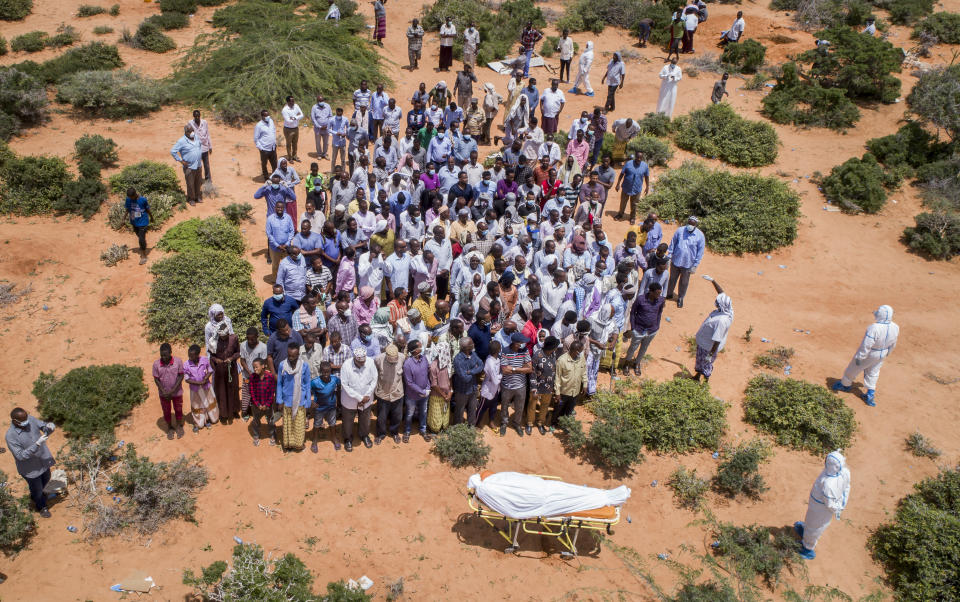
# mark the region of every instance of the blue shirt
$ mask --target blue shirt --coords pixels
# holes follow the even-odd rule
[[[410,206],[411,196],[408,192],[398,191],[389,197],[388,201],[391,212],[395,218],[396,230],[398,230],[401,222],[400,216]],[[400,200],[401,194],[403,198],[402,203]]]
[[[321,236],[315,232],[310,231],[309,236],[305,237],[302,232],[295,235],[292,240],[291,243],[304,251],[311,251],[320,248],[321,244]]]
[[[272,333],[269,338],[267,344],[267,352],[269,357],[273,359],[274,365],[277,372],[278,386],[280,381],[280,377],[279,372],[282,364],[287,358],[288,347],[291,342],[303,347],[303,340],[301,335],[296,331],[291,329],[290,336],[284,340],[279,339],[276,332]],[[304,363],[307,368],[307,374],[304,380],[304,388],[309,391],[309,367],[305,361]],[[277,396],[277,403],[280,403],[279,389]]]
[[[287,201],[296,201],[296,195],[294,189],[283,185],[279,183],[277,188],[273,188],[272,182],[266,184],[258,189],[254,194],[254,199],[265,199],[267,204],[267,216],[274,215],[274,207],[278,202],[286,204]]]
[[[527,97],[528,101],[528,105],[530,108],[530,113],[533,113],[538,105],[539,104],[540,94],[536,87],[531,88],[530,86],[527,86],[522,89],[522,93]]]
[[[631,195],[635,195],[640,194],[643,190],[644,177],[649,178],[649,168],[645,161],[641,161],[638,166],[635,161],[627,161],[623,166],[621,174],[623,178],[621,190],[624,194]]]
[[[303,408],[309,407],[311,400],[311,388],[310,370],[308,362],[302,360],[301,379],[301,393],[298,401],[293,399],[295,374],[287,374],[281,365],[277,365],[277,392],[276,399],[278,404],[287,407],[293,407],[295,401]]]
[[[466,163],[470,158],[471,151],[478,151],[478,146],[476,141],[472,136],[462,135],[455,139],[453,152],[455,160],[461,163]]]
[[[202,154],[201,143],[195,134],[192,140],[184,134],[172,147],[170,153],[173,158],[177,161],[186,161],[188,169],[199,169],[201,165]]]
[[[463,123],[464,114],[463,109],[458,106],[456,110],[452,110],[448,107],[444,109],[443,116],[443,120],[444,124],[448,130],[454,122]]]
[[[310,387],[317,410],[322,412],[332,410],[336,408],[336,392],[340,382],[338,376],[331,375],[330,380],[326,382],[319,376],[310,381]]]
[[[409,253],[405,253],[403,257],[399,257],[394,253],[387,257],[384,263],[384,276],[390,279],[390,284],[393,289],[400,288],[409,289],[410,266],[412,257]]]
[[[452,150],[452,144],[448,136],[441,137],[438,135],[431,140],[427,150],[427,158],[428,162],[432,162],[436,165],[441,165],[446,163],[447,156],[451,154]]]
[[[275,213],[271,213],[267,219],[265,230],[267,235],[269,248],[274,251],[280,250],[279,246],[289,244],[294,235],[295,229],[292,220],[288,214],[284,213],[278,217]]]
[[[277,273],[276,279],[276,283],[282,285],[285,293],[298,301],[302,300],[305,294],[307,265],[306,260],[301,254],[298,260],[290,256],[284,257],[280,262]]]
[[[437,173],[439,180],[439,184],[438,189],[443,195],[447,195],[452,186],[457,183],[459,174],[461,170],[458,166],[454,166],[453,170],[448,169],[448,165],[445,165],[439,169]]]
[[[477,389],[477,375],[483,372],[484,365],[475,351],[468,356],[461,351],[454,358],[452,363],[453,367],[453,376],[452,381],[453,391],[457,393],[468,394],[475,392]]]
[[[611,304],[614,309],[613,321],[617,326],[617,331],[621,332],[624,326],[626,314],[626,303],[619,289],[614,288],[608,292],[606,297],[605,302]]]
[[[125,208],[128,214],[132,226],[139,227],[149,226],[149,216],[147,212],[150,208],[147,199],[142,196],[136,199],[126,198],[125,203]]]
[[[321,234],[321,248],[323,253],[334,260],[340,259],[340,244],[341,246],[340,232],[336,231],[334,236],[329,238],[325,235]],[[326,267],[331,268],[335,265],[335,261],[330,261],[323,257],[323,263]]]
[[[692,232],[688,232],[685,226],[680,228],[675,232],[668,249],[668,254],[671,260],[671,264],[680,268],[694,268],[698,266],[702,259],[705,246],[705,239],[703,233],[699,228],[695,228]]]
[[[648,253],[659,245],[662,240],[662,229],[659,223],[655,222],[652,228],[647,234],[647,239],[643,246],[644,253]],[[654,267],[653,265],[648,267]]]
[[[349,125],[349,120],[341,115],[342,116],[334,116],[329,123],[329,129],[332,135],[332,145],[335,147],[344,147],[346,144],[346,140],[345,135]]]
[[[367,353],[368,361],[371,361],[380,354],[381,350],[380,344],[377,337],[371,336],[369,342],[365,343],[362,340],[359,335],[350,343],[350,348],[352,352],[361,349],[365,349]]]
[[[271,296],[264,301],[261,312],[261,324],[263,332],[268,336],[272,334],[276,327],[276,323],[278,319],[282,318],[291,324],[291,317],[293,312],[300,306],[295,299],[288,295],[284,295],[283,301],[277,301]]]
[[[482,194],[487,194],[491,200],[495,197],[496,189],[497,184],[492,180],[481,180],[475,187],[476,192],[478,197]]]
[[[410,110],[407,114],[407,126],[418,131],[424,126],[425,120],[425,115],[423,110]]]
[[[485,361],[489,354],[490,341],[492,337],[489,324],[481,328],[476,322],[468,329],[468,335],[475,344],[475,353],[480,359]]]

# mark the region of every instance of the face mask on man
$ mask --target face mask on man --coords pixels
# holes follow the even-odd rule
[[[696,226],[692,224],[687,224],[686,227],[687,232],[691,232],[691,233],[695,230]]]
[[[273,294],[272,296],[274,300],[279,301],[277,302],[283,301],[284,298],[284,294],[280,293],[281,294]]]
[[[280,185],[279,183],[272,183],[271,186],[271,188],[275,190],[279,189]]]

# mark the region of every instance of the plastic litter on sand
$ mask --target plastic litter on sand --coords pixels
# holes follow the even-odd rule
[[[664,560],[668,558],[669,556],[669,554],[665,553],[658,553],[657,557],[661,560]]]
[[[77,532],[77,528],[75,526],[71,525],[69,526],[67,526],[67,530],[72,533],[76,533]]]
[[[718,459],[720,454],[718,453],[720,452],[716,451],[711,454],[713,459]]]
[[[244,543],[242,539],[237,536],[234,536],[233,539],[237,544],[242,545]]]
[[[657,480],[653,480],[651,483],[651,487],[657,487],[658,483],[658,481]]]

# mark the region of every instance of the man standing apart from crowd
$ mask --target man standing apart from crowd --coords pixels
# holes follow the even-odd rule
[[[715,82],[711,96],[711,100],[712,104],[717,104],[721,102],[724,95],[730,96],[726,89],[726,85],[730,74],[724,72],[720,81]]]
[[[668,248],[668,253],[671,263],[667,294],[666,299],[674,299],[674,287],[679,283],[677,302],[677,307],[682,308],[689,283],[690,275],[694,273],[702,260],[705,247],[705,238],[702,231],[698,227],[699,219],[695,216],[690,216],[685,226],[676,230]]]
[[[277,168],[276,135],[275,125],[267,110],[261,110],[261,120],[257,122],[254,131],[254,141],[260,155],[261,170],[264,182],[268,180],[270,176]],[[268,161],[270,170],[268,173],[267,168]]]
[[[147,253],[146,232],[153,218],[148,200],[144,197],[139,195],[135,188],[130,187],[127,191],[127,195],[125,201],[125,206],[129,219],[131,225],[138,238],[139,248],[141,256],[139,264],[142,265],[147,262]]]
[[[439,66],[439,71],[448,71],[453,61],[453,44],[457,34],[456,28],[452,21],[452,17],[447,16],[443,25],[442,24],[439,31],[440,41]]]
[[[409,65],[408,69],[411,71],[416,70],[422,53],[422,41],[425,34],[424,30],[420,24],[418,19],[413,19],[406,32],[408,44],[408,53]]]
[[[545,136],[553,134],[557,131],[560,115],[565,105],[565,98],[563,92],[558,89],[559,79],[552,79],[550,88],[546,90],[542,93],[540,101],[542,118],[542,127]]]
[[[715,310],[710,313],[698,330],[695,336],[697,349],[696,354],[695,373],[693,379],[699,381],[701,376],[708,382],[713,370],[713,365],[717,356],[724,346],[734,317],[734,312],[731,298],[725,293],[720,285],[714,280],[710,279],[717,293],[715,301]]]
[[[298,148],[300,120],[305,116],[297,103],[295,103],[293,96],[287,96],[286,103],[281,111],[283,119],[283,131],[286,144],[286,156],[292,161],[299,163],[300,159],[297,154]]]
[[[370,3],[373,5],[375,21],[374,38],[377,45],[382,47],[383,45],[382,41],[386,35],[386,17],[385,4],[388,0],[374,0]]]
[[[468,27],[464,32],[464,36],[462,53],[462,57],[464,65],[469,65],[472,69],[475,65],[478,48],[480,41],[480,34],[476,27],[474,22],[470,22]],[[460,106],[466,106],[462,102]]]
[[[562,35],[555,49],[560,55],[560,60],[559,79],[565,83],[569,83],[570,75],[570,66],[574,52],[574,45],[573,41],[569,36],[569,29],[562,30]],[[564,79],[564,73],[566,73],[566,79]]]
[[[530,64],[536,43],[541,40],[543,36],[541,32],[534,28],[532,21],[528,21],[523,29],[520,40],[521,44],[521,49],[525,58],[524,62],[523,77],[529,77],[529,72]]]
[[[574,82],[574,86],[569,91],[574,94],[580,94],[579,87],[582,85],[587,96],[591,97],[595,95],[589,80],[589,75],[594,58],[593,41],[587,41],[585,50],[581,55],[578,64],[578,74]]]
[[[188,203],[192,205],[198,202],[202,202],[202,149],[201,144],[193,128],[189,125],[184,127],[184,135],[172,146],[170,153],[174,160],[181,164],[186,182],[186,194]]]
[[[607,85],[607,96],[604,107],[605,112],[611,112],[615,110],[615,97],[617,89],[622,89],[625,78],[625,69],[621,54],[616,51],[608,65],[602,81]]]
[[[201,145],[203,170],[204,172],[203,179],[206,181],[211,181],[211,174],[209,156],[212,152],[212,144],[209,132],[208,122],[201,118],[201,112],[198,110],[193,110],[193,120],[187,122],[187,126],[191,127],[194,131]]]
[[[893,309],[887,305],[882,305],[874,312],[875,322],[868,327],[859,348],[845,370],[841,380],[833,384],[833,391],[850,391],[853,379],[863,371],[864,377],[864,384],[867,388],[865,403],[869,406],[875,406],[875,392],[880,369],[883,365],[883,361],[893,350],[896,346],[899,334],[899,326],[892,321]]]
[[[674,56],[668,64],[663,67],[659,74],[661,80],[661,84],[656,111],[665,115],[671,118],[675,107],[678,90],[678,83],[682,78],[682,70],[677,64],[678,59]]]
[[[719,45],[723,46],[729,43],[737,43],[744,32],[745,28],[745,24],[742,11],[738,11],[737,16],[730,29],[722,33],[722,36]]]
[[[635,225],[637,207],[639,203],[640,194],[645,191],[645,195],[649,194],[649,168],[643,159],[643,153],[637,152],[624,164],[617,182],[615,189],[621,192],[620,206],[615,219],[619,220],[623,218],[626,202],[630,202],[630,225]]]
[[[46,444],[49,435],[56,428],[52,422],[45,423],[30,415],[23,408],[17,407],[11,412],[12,423],[5,436],[7,446],[14,458],[17,471],[27,482],[31,498],[38,513],[45,518],[50,518],[51,514],[47,508],[47,497],[43,490],[51,478],[50,467],[54,465],[55,461]]]

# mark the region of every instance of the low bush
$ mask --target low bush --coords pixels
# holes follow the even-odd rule
[[[242,255],[245,245],[244,239],[237,226],[225,218],[215,216],[204,219],[195,218],[179,223],[169,229],[157,243],[157,248],[170,252],[181,252],[205,249],[218,250]]]
[[[105,251],[101,252],[100,259],[107,267],[112,267],[129,258],[129,248],[125,245],[119,245],[115,243]]]
[[[778,444],[818,455],[825,455],[834,450],[847,448],[851,445],[856,424],[853,411],[836,395],[823,386],[794,379],[784,379],[762,374],[752,379],[745,391],[744,420],[774,437]]]
[[[785,367],[790,359],[794,356],[795,352],[792,348],[788,348],[783,346],[778,345],[767,351],[761,354],[756,355],[753,362],[754,367],[774,369],[780,369]]]
[[[95,161],[102,167],[111,167],[116,165],[119,160],[116,143],[111,138],[107,138],[97,134],[85,134],[76,140],[74,146],[75,150],[74,155],[75,159],[89,158]]]
[[[52,206],[53,211],[59,214],[73,214],[80,215],[87,221],[98,212],[102,204],[108,197],[107,189],[99,177],[99,171],[95,177],[82,177],[76,180],[72,180],[64,183],[62,196],[54,202]]]
[[[143,381],[144,377],[142,368],[118,364],[88,366],[72,369],[60,378],[53,373],[41,373],[33,384],[33,395],[37,398],[39,413],[43,419],[57,424],[71,438],[84,439],[112,435],[115,426],[137,406],[147,398],[147,388]]]
[[[732,107],[725,103],[711,105],[704,109],[693,111],[688,115],[678,117],[674,123],[675,134],[674,139],[678,147],[708,157],[718,158],[733,165],[743,167],[756,167],[771,164],[776,160],[780,141],[773,127],[767,123],[752,121],[740,117]]]
[[[0,551],[11,557],[24,548],[35,533],[35,520],[30,507],[29,497],[16,498],[12,493],[9,478],[5,472],[0,471]]]
[[[437,435],[433,448],[434,453],[443,460],[458,468],[469,465],[480,467],[485,465],[489,457],[490,447],[484,443],[482,433],[468,424],[462,423],[452,426]]]
[[[882,564],[887,574],[887,580],[894,590],[899,600],[955,600],[960,582],[960,468],[951,468],[940,472],[937,476],[923,480],[914,486],[914,492],[903,498],[898,505],[894,521],[881,525],[871,536],[868,545],[875,559]]]
[[[17,36],[11,39],[10,47],[13,52],[29,52],[31,53],[40,51],[46,48],[49,35],[43,31],[35,31]]]
[[[654,112],[656,113],[646,113],[642,119],[636,120],[637,125],[639,126],[642,134],[659,137],[667,137],[674,131],[674,125],[669,117],[664,113]]]
[[[645,160],[649,166],[667,166],[669,161],[673,158],[673,153],[668,143],[656,137],[644,135],[639,135],[630,140],[627,146],[627,152],[642,152]]]
[[[32,12],[33,4],[33,0],[0,0],[0,20],[9,21],[15,21],[23,19]]]
[[[938,43],[949,44],[960,44],[960,14],[951,12],[938,12],[929,16],[919,23],[912,32],[912,38],[917,39],[924,35],[934,37]]]
[[[8,46],[6,38],[0,35],[0,56],[5,56],[8,52]]]
[[[192,14],[196,12],[198,5],[197,0],[160,0],[160,9],[162,13],[169,13]]]
[[[52,48],[60,48],[72,45],[80,40],[80,35],[74,27],[61,25],[58,29],[56,34],[47,39],[46,46]]]
[[[164,192],[147,195],[154,218],[150,225],[150,231],[159,230],[167,221],[173,217],[175,211],[183,211],[187,208],[186,197],[181,193],[168,193]],[[125,208],[124,201],[119,201],[110,205],[108,212],[108,223],[115,231],[132,231],[128,214]]]
[[[760,464],[766,461],[772,453],[768,445],[759,438],[749,442],[741,444],[735,448],[724,450],[723,459],[718,466],[717,472],[712,481],[712,488],[717,492],[725,496],[732,498],[742,494],[753,499],[759,499],[761,494],[769,489],[759,471]]]
[[[695,511],[700,509],[704,502],[703,498],[710,489],[709,480],[698,477],[695,469],[688,471],[685,467],[681,466],[670,475],[667,485],[673,492],[675,501],[682,507]]]
[[[7,116],[9,124],[0,135],[0,139],[5,141],[25,127],[39,125],[46,118],[48,101],[45,87],[43,82],[34,77],[11,68],[0,70],[0,115]]]
[[[154,25],[165,31],[180,29],[185,28],[189,26],[189,17],[185,14],[172,12],[153,15],[145,19],[143,23],[149,23]]]
[[[960,111],[956,110],[960,102],[960,64],[947,67],[938,67],[922,73],[906,99],[907,104],[911,112],[937,128],[945,130],[951,140],[956,140],[960,131]]]
[[[118,16],[120,13],[120,8],[119,4],[115,4],[110,7],[109,14],[112,16]]]
[[[133,187],[143,196],[147,196],[159,193],[183,193],[177,173],[169,164],[146,160],[135,164],[124,167],[121,172],[112,176],[109,181],[111,190],[114,194],[125,195],[128,188]]]
[[[147,336],[151,342],[174,341],[192,342],[202,340],[209,306],[214,303],[220,303],[237,328],[241,330],[258,323],[261,304],[251,280],[252,267],[248,262],[232,253],[210,250],[199,250],[175,254],[158,261],[151,266],[150,271],[155,277],[150,289],[150,298],[145,311]]]
[[[93,33],[96,35],[105,35],[110,34],[114,32],[113,28],[109,26],[97,26],[93,28]]]
[[[782,72],[773,90],[762,99],[762,113],[776,123],[820,127],[843,131],[853,126],[860,117],[860,111],[847,96],[844,90],[823,88],[816,81],[800,80],[797,63],[789,62],[783,65]]]
[[[881,38],[864,35],[848,26],[837,26],[816,33],[817,39],[825,39],[831,42],[830,52],[824,53],[816,49],[807,51],[800,55],[799,60],[810,64],[809,75],[825,88],[842,88],[850,99],[891,103],[900,96],[901,81],[890,73],[899,73],[904,56],[902,49]]]
[[[942,450],[938,449],[929,439],[920,433],[915,431],[906,439],[906,448],[915,456],[920,457],[937,458],[942,455]]]
[[[59,56],[45,62],[36,69],[40,77],[47,83],[59,82],[68,75],[84,71],[99,71],[116,69],[124,65],[116,46],[105,44],[101,42],[92,42],[76,48],[72,48]]]
[[[426,31],[438,31],[446,16],[451,16],[458,32],[464,31],[472,20],[479,31],[481,40],[477,55],[477,64],[482,65],[509,56],[516,56],[518,52],[520,32],[528,21],[532,21],[536,27],[543,28],[546,24],[541,10],[530,0],[507,0],[501,3],[497,12],[492,12],[486,4],[472,0],[437,0],[433,5],[425,5],[420,23]],[[459,35],[454,44],[454,56],[458,59],[462,57],[462,39]],[[561,28],[562,18],[557,25]]]
[[[734,44],[727,44],[724,48],[721,58],[721,62],[724,66],[733,71],[745,73],[756,73],[759,68],[763,64],[766,48],[760,43],[749,38],[748,40]]]
[[[698,215],[708,248],[717,253],[761,253],[791,244],[796,238],[799,213],[799,196],[784,183],[774,178],[745,173],[735,174],[721,170],[712,170],[700,162],[689,161],[659,177],[652,194],[644,198],[662,217],[683,222],[690,215]]]
[[[911,25],[933,12],[935,0],[891,0],[886,3],[891,22],[898,25]]]
[[[914,121],[909,121],[894,134],[868,140],[867,149],[875,158],[887,168],[897,172],[904,177],[913,177],[916,169],[928,164],[948,158],[951,150],[950,145],[940,142],[920,124]]]
[[[602,466],[613,471],[624,471],[643,461],[644,430],[628,415],[613,408],[608,409],[601,405],[595,405],[594,409],[597,413],[597,417],[591,425],[588,437],[588,445],[597,455]]]
[[[607,25],[627,29],[633,29],[642,17],[640,11],[643,3],[632,0],[576,0],[567,6],[563,17],[555,24],[560,31],[567,27],[571,31],[590,31],[594,33],[601,33]]]
[[[66,163],[58,157],[36,156],[9,157],[0,163],[0,214],[29,215],[49,214],[53,209],[53,205],[62,197],[65,183],[71,179]]]
[[[915,226],[908,227],[904,230],[903,239],[910,249],[917,253],[933,259],[946,260],[960,254],[960,214],[952,211],[935,210],[928,212],[924,212],[915,216]]]
[[[587,436],[583,429],[583,423],[572,415],[566,415],[560,417],[557,422],[558,428],[563,433],[562,441],[565,449],[569,452],[575,455],[583,450],[587,444]]]
[[[862,159],[851,158],[842,164],[834,167],[822,183],[823,192],[828,200],[839,205],[842,210],[849,213],[876,213],[882,209],[888,196],[884,187],[885,173],[871,153],[865,153]]]
[[[744,527],[725,522],[714,525],[713,535],[716,541],[713,547],[715,556],[743,583],[752,583],[760,576],[770,589],[774,589],[779,582],[781,574],[785,568],[791,569],[795,564],[802,562],[799,556],[800,543],[791,531],[780,530],[773,533],[769,528],[753,525]]]
[[[103,7],[95,5],[82,4],[78,7],[76,16],[82,18],[94,16],[107,13],[107,9]]]
[[[170,36],[166,35],[156,23],[148,21],[142,21],[138,27],[136,32],[132,37],[129,42],[132,47],[158,53],[162,53],[167,52],[176,48],[176,44]]]
[[[149,78],[131,70],[120,71],[85,71],[68,76],[58,88],[56,98],[58,102],[71,104],[74,108],[89,115],[117,119],[141,116],[160,109],[171,98],[167,87],[163,82]]]
[[[232,203],[221,208],[221,211],[226,219],[232,223],[238,225],[243,222],[252,220],[253,207],[248,203]]]

